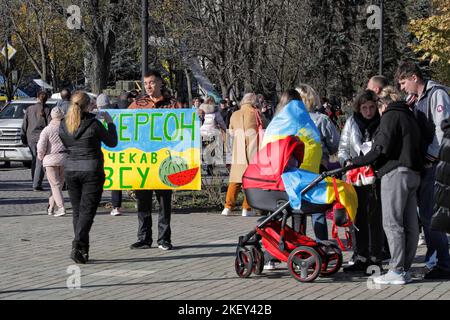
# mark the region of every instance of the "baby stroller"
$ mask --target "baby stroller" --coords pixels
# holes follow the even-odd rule
[[[249,277],[252,272],[257,275],[262,273],[264,265],[264,255],[261,248],[261,244],[270,255],[279,260],[287,263],[290,274],[297,280],[301,282],[312,282],[319,276],[329,276],[339,271],[343,262],[342,253],[339,247],[333,241],[316,241],[307,236],[297,232],[287,225],[287,219],[291,216],[297,214],[308,214],[327,211],[334,207],[336,223],[341,226],[344,222],[339,220],[348,218],[344,208],[338,207],[334,204],[316,204],[302,200],[301,210],[295,210],[290,206],[289,199],[280,176],[293,153],[297,159],[302,159],[303,144],[294,137],[290,137],[278,142],[274,151],[274,145],[269,144],[259,152],[247,169],[243,177],[243,188],[249,205],[253,208],[271,212],[267,217],[245,236],[240,236],[236,252],[235,269],[238,276],[244,278]],[[305,194],[325,178],[336,176],[354,167],[346,167],[324,172],[302,190],[301,195]],[[269,161],[277,153],[275,158],[280,161]]]

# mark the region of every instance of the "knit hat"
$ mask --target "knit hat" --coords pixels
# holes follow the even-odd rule
[[[102,93],[97,97],[96,102],[97,108],[99,108],[99,109],[104,107],[108,107],[111,103],[109,97],[105,94]]]
[[[60,120],[64,118],[64,114],[63,109],[58,106],[56,106],[52,108],[51,113],[51,118],[53,119]]]

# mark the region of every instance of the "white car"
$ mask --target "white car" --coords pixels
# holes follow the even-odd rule
[[[0,161],[4,161],[7,166],[10,164],[10,161],[16,161],[21,162],[26,166],[31,166],[31,161],[32,157],[28,146],[24,145],[21,140],[21,129],[26,108],[37,103],[36,98],[30,98],[28,99],[22,99],[13,101],[7,104],[0,112]],[[50,99],[45,103],[51,107],[55,106],[58,100]]]

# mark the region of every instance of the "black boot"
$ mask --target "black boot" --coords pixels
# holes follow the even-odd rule
[[[368,266],[368,262],[363,262],[359,259],[355,261],[353,265],[350,265],[343,268],[343,271],[346,272],[366,272],[366,270]]]
[[[72,260],[78,264],[85,264],[86,262],[86,261],[80,249],[76,248],[73,248],[71,252],[70,257]]]
[[[88,262],[89,258],[89,246],[87,246],[80,249],[80,250],[83,257],[86,263]]]

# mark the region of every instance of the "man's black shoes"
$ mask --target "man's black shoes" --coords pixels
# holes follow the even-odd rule
[[[357,260],[351,265],[345,266],[343,269],[344,272],[366,272],[367,266],[368,268],[368,263],[366,262],[362,262],[361,260]]]
[[[169,243],[168,243],[165,242],[160,244],[159,243],[158,248],[163,250],[165,251],[172,250],[173,246]]]
[[[86,261],[80,249],[73,248],[71,252],[70,257],[72,260],[78,264],[85,264],[86,262]]]
[[[151,242],[139,241],[135,243],[133,243],[130,247],[130,249],[147,249],[151,248]]]
[[[424,279],[430,279],[428,280],[437,279],[450,279],[450,270],[446,270],[441,268],[437,266],[434,266],[429,272],[424,275]]]

